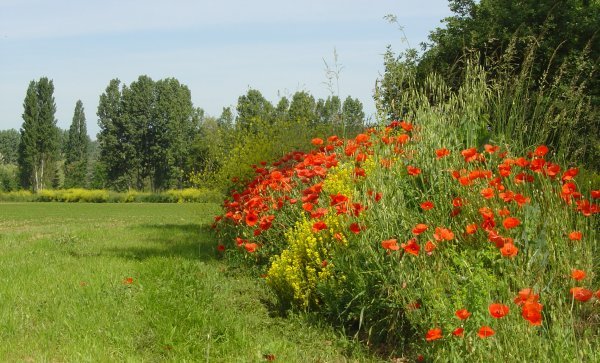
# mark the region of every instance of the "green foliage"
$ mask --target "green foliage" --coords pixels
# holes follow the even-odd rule
[[[42,190],[52,182],[59,150],[58,133],[55,116],[56,108],[53,94],[54,90],[53,82],[44,77],[37,81],[31,81],[28,88],[24,103],[23,124],[21,130],[21,141],[19,145],[19,156],[18,160],[20,172],[21,185],[25,188],[31,187],[34,191]]]
[[[238,102],[236,108],[237,114],[236,123],[236,127],[248,131],[254,131],[256,123],[264,122],[268,122],[271,120],[273,112],[273,107],[271,103],[263,97],[259,90],[249,89],[246,95],[243,95],[238,98]]]
[[[600,3],[596,1],[528,1],[515,2],[496,0],[473,1],[469,0],[452,0],[449,5],[455,15],[444,20],[446,27],[433,30],[421,56],[413,49],[397,57],[388,49],[384,57],[385,72],[379,83],[376,98],[383,113],[392,118],[404,117],[408,111],[400,107],[403,98],[410,98],[414,92],[429,89],[431,78],[441,78],[435,83],[456,91],[467,83],[473,68],[481,67],[490,91],[487,114],[492,133],[502,140],[516,141],[519,147],[539,143],[549,145],[564,158],[583,161],[588,169],[600,170],[600,120],[600,86],[597,75],[600,53],[600,38],[597,33],[597,25],[600,20]],[[436,97],[435,90],[431,90],[430,100]]]
[[[186,177],[190,171],[188,163],[191,148],[202,113],[192,106],[190,90],[173,78],[155,81],[146,76],[140,76],[137,81],[131,83],[129,87],[125,85],[120,89],[120,81],[115,79],[111,81],[104,94],[101,95],[98,109],[99,123],[101,130],[98,139],[101,149],[100,160],[104,165],[108,185],[117,190],[134,189],[158,191],[174,187],[183,187],[187,181]]]
[[[0,192],[10,192],[19,189],[18,168],[16,165],[6,164],[0,164]]]
[[[82,101],[78,100],[75,107],[73,118],[68,134],[65,150],[65,157],[64,172],[65,176],[64,187],[68,188],[81,187],[85,187],[87,183],[89,152],[89,148],[90,140],[88,135],[84,110]]]
[[[20,139],[20,134],[17,130],[13,129],[7,130],[0,130],[0,164],[17,164],[18,160],[18,154]]]

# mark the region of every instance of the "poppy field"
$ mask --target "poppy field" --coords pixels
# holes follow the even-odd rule
[[[555,152],[543,144],[517,149],[508,142],[476,130],[473,125],[457,124],[431,113],[408,120],[393,120],[349,138],[334,136],[312,139],[313,149],[307,152],[291,151],[276,162],[254,165],[255,177],[246,183],[239,183],[224,203],[225,212],[215,217],[216,250],[224,257],[246,266],[249,275],[262,280],[276,295],[280,311],[312,311],[385,358],[418,361],[597,361],[600,348],[600,298],[598,226],[600,187],[572,162],[555,160]]]

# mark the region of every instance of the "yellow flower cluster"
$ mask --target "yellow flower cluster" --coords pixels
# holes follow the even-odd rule
[[[347,241],[341,232],[343,216],[337,216],[332,209],[324,218],[323,221],[328,227],[319,231],[313,230],[314,220],[310,220],[305,217],[296,223],[294,227],[288,230],[285,235],[289,246],[278,256],[274,257],[266,279],[268,284],[274,289],[283,300],[290,301],[295,305],[304,308],[318,304],[318,300],[315,293],[318,284],[332,277],[333,265],[330,260],[332,247],[336,244],[346,245]]]
[[[354,166],[353,163],[340,163],[338,166],[330,168],[327,176],[323,183],[323,190],[326,195],[332,195],[341,194],[351,198],[355,190],[355,185],[353,181]]]

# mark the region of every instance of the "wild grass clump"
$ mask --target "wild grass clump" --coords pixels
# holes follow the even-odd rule
[[[20,202],[33,201],[34,197],[34,194],[29,191],[25,190],[15,190],[17,191],[4,192],[0,192],[0,201],[3,202]]]
[[[271,165],[255,167],[256,178],[225,200],[225,213],[217,217],[214,225],[220,239],[217,249],[227,257],[254,265],[279,298],[281,308],[315,311],[386,356],[451,361],[502,361],[509,360],[578,361],[589,359],[600,350],[598,328],[600,299],[598,265],[598,212],[599,185],[579,181],[577,167],[564,167],[546,145],[533,145],[523,148],[495,140],[488,130],[488,121],[481,118],[487,88],[485,80],[474,76],[461,92],[449,94],[439,87],[437,103],[414,94],[410,122],[395,121],[346,140],[333,136],[326,140],[314,139],[315,149],[308,153],[292,152]]]
[[[92,190],[73,188],[74,189],[56,190],[40,190],[35,196],[35,201],[46,202],[79,202],[102,203],[109,201],[109,192],[105,190]]]

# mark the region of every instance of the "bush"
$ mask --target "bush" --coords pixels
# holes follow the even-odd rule
[[[141,203],[217,203],[222,201],[223,197],[221,193],[215,190],[205,189],[195,189],[171,190],[161,193],[151,193],[132,191],[122,193],[112,192],[100,189],[91,190],[74,188],[76,189],[52,190],[43,190],[34,195],[28,191],[21,191],[6,193],[0,193],[0,201],[14,201],[61,202],[116,203],[130,203],[134,202]]]
[[[593,322],[599,319],[597,308],[600,298],[597,255],[600,249],[598,243],[598,186],[578,182],[578,167],[564,168],[552,159],[553,151],[541,145],[521,149],[493,143],[485,120],[480,120],[482,93],[475,90],[486,85],[484,81],[470,85],[472,92],[459,94],[434,107],[425,99],[414,110],[419,123],[395,122],[345,141],[333,137],[309,153],[293,152],[270,166],[255,167],[256,177],[224,202],[225,214],[216,218],[217,249],[230,259],[254,265],[279,298],[281,309],[313,310],[390,356],[422,355],[433,360],[501,361],[508,356],[515,360],[582,361],[599,349],[599,333]],[[468,101],[472,103],[459,115],[445,112]]]

